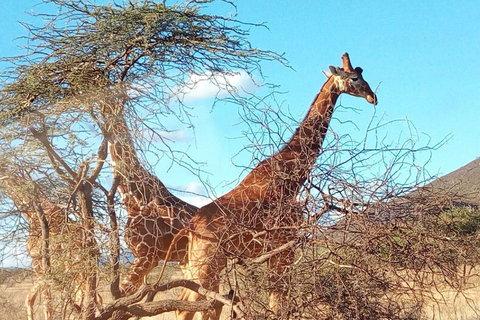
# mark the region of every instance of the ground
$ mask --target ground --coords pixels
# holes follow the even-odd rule
[[[480,309],[480,277],[472,277],[461,292],[440,289],[435,295],[439,301],[430,303],[424,307],[425,315],[423,319],[450,320],[469,320],[480,319],[478,312]],[[23,270],[0,270],[0,320],[5,320],[26,319],[26,312],[24,304],[25,297],[33,284],[33,273]],[[168,313],[154,317],[142,318],[148,320],[161,320],[174,319],[173,313]],[[169,298],[173,298],[178,296],[180,289],[159,295],[156,299]],[[182,275],[179,271],[171,271],[168,276],[173,279]],[[37,307],[36,319],[42,320],[43,318],[40,308]],[[105,291],[102,295],[104,298],[104,302],[108,303],[108,293]],[[104,286],[105,290],[108,286]]]
[[[19,320],[27,318],[26,310],[24,302],[27,294],[33,285],[34,275],[31,271],[23,269],[12,269],[10,270],[0,269],[0,320]],[[173,265],[167,268],[163,279],[178,279],[183,276],[180,270],[177,266]],[[176,288],[167,292],[158,294],[155,300],[168,299],[174,299],[178,297],[183,289]],[[175,319],[174,313],[170,312],[152,317],[146,317],[141,319],[152,320],[168,320]],[[104,304],[106,304],[112,301],[108,290],[108,285],[101,285],[101,294]],[[36,304],[35,320],[43,320],[43,315],[40,305],[42,296],[38,295]],[[152,272],[150,282],[154,282],[158,273],[158,268]]]

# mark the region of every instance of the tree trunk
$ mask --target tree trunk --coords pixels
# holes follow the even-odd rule
[[[82,184],[78,191],[78,195],[82,219],[83,237],[83,248],[86,248],[85,253],[85,291],[86,295],[84,298],[82,309],[82,319],[87,320],[93,320],[95,317],[95,303],[97,279],[98,259],[98,249],[96,245],[94,229],[93,205],[92,196],[92,186],[89,181],[85,180]]]

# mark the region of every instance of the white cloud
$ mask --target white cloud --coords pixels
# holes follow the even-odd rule
[[[186,186],[185,191],[191,193],[202,195],[204,195],[206,194],[206,190],[203,184],[202,184],[198,182],[195,181],[191,182]]]
[[[178,88],[178,98],[184,102],[198,100],[203,100],[215,97],[227,97],[231,92],[240,93],[250,93],[254,91],[257,86],[253,78],[244,71],[232,72],[226,73],[213,73],[209,72],[202,75],[192,74],[186,84],[180,88]]]
[[[188,135],[185,131],[181,130],[176,130],[174,131],[163,131],[159,132],[159,135],[163,138],[170,141],[176,142],[180,142],[191,141],[192,137]]]
[[[208,198],[199,196],[183,196],[182,199],[187,202],[199,208],[200,208],[209,203],[213,201],[212,200]]]
[[[200,182],[193,181],[186,185],[185,189],[185,193],[181,196],[182,199],[200,208],[201,207],[211,202],[213,200],[206,196],[207,193],[205,188],[203,184],[199,183]]]

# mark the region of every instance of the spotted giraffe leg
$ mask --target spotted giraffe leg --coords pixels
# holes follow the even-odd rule
[[[269,294],[269,308],[273,311],[275,315],[285,317],[286,309],[288,306],[286,295],[286,290],[285,285],[289,283],[290,276],[288,274],[290,266],[293,262],[294,258],[294,250],[289,250],[272,256],[268,262],[268,266],[270,270],[270,274],[269,279],[270,283],[273,288]]]
[[[34,285],[27,295],[25,300],[25,304],[27,309],[27,319],[29,320],[33,320],[34,318],[34,304],[37,296],[41,288],[42,284],[37,280],[34,284]]]
[[[36,280],[33,287],[27,295],[25,303],[27,310],[27,320],[34,320],[34,305],[39,292],[41,292],[42,296],[42,305],[44,313],[44,320],[50,320],[52,317],[52,304],[50,288],[41,280]]]
[[[208,279],[204,279],[200,280],[199,277],[195,277],[187,276],[186,279],[195,281],[200,283],[201,286],[207,289],[215,292],[219,292],[219,277],[213,275],[212,268],[205,266],[207,267],[194,268],[187,274],[212,274]],[[196,292],[190,290],[185,288],[180,296],[180,300],[187,301],[199,301],[205,299],[204,297]],[[202,320],[218,320],[222,311],[222,307],[219,307],[212,310],[205,312],[199,312]],[[177,311],[177,320],[190,320],[194,318],[195,312],[183,311]]]
[[[218,292],[219,290],[219,274],[226,264],[225,259],[220,259],[215,256],[215,251],[217,248],[217,243],[215,242],[202,243],[201,239],[193,237],[189,243],[188,258],[187,264],[182,270],[186,279],[195,281],[205,288],[211,291]],[[205,299],[205,297],[195,292],[185,288],[179,298],[184,301],[197,301]],[[218,320],[222,311],[222,307],[221,306],[206,312],[199,312],[202,320]],[[192,320],[195,315],[195,312],[183,311],[176,311],[177,320]]]
[[[158,264],[158,260],[152,261],[151,257],[145,256],[140,255],[137,253],[131,266],[127,274],[125,279],[121,282],[120,287],[120,291],[123,296],[131,294],[137,291],[139,287],[143,284],[145,278],[154,267]]]
[[[44,320],[48,320],[52,319],[53,310],[52,303],[52,298],[50,289],[49,285],[45,285],[42,290],[42,300],[44,311]]]
[[[158,258],[154,254],[154,249],[142,244],[138,244],[132,252],[134,256],[133,262],[124,280],[120,284],[120,291],[123,297],[124,296],[131,294],[137,291],[144,282],[145,278],[150,272],[153,268],[157,266],[158,262]]]

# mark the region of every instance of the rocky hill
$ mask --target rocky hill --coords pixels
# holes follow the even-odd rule
[[[478,158],[473,161],[458,169],[435,180],[423,188],[429,191],[440,195],[443,194],[459,199],[466,204],[472,205],[480,207],[480,158]]]
[[[327,240],[337,243],[341,243],[347,240],[358,239],[363,234],[369,233],[368,220],[379,221],[390,221],[395,218],[400,217],[411,217],[429,212],[434,213],[438,213],[442,210],[450,208],[451,205],[475,208],[480,208],[480,157],[452,172],[434,180],[430,183],[407,194],[387,202],[379,203],[375,204],[367,209],[365,217],[361,215],[347,216],[330,227],[321,235]]]

